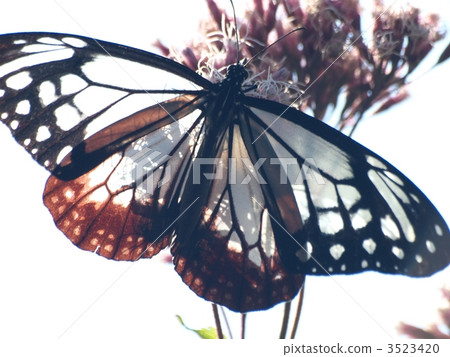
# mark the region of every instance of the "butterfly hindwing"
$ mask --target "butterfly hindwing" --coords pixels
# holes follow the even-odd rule
[[[303,276],[288,271],[284,268],[277,250],[266,199],[253,167],[248,151],[247,142],[242,133],[246,129],[236,123],[228,129],[222,138],[213,161],[207,156],[204,161],[197,159],[192,168],[192,172],[197,172],[193,181],[188,180],[185,190],[189,202],[193,202],[189,193],[199,188],[206,191],[203,201],[193,203],[200,215],[187,215],[180,218],[178,231],[172,250],[176,269],[186,283],[199,295],[235,310],[243,312],[266,308],[280,302],[292,299],[298,292],[303,282]],[[200,193],[195,197],[203,197]]]
[[[200,111],[193,110],[185,115],[133,141],[105,159],[97,166],[79,177],[63,180],[52,175],[48,180],[44,193],[44,202],[52,214],[56,224],[74,244],[83,249],[94,251],[103,256],[118,260],[136,260],[142,257],[151,257],[169,244],[174,230],[173,223],[177,216],[177,211],[173,208],[176,204],[176,193],[185,180],[180,174],[192,160],[192,148],[199,143],[204,120]],[[123,122],[119,122],[93,136],[109,138],[114,137],[111,133],[116,131],[114,127],[126,128]],[[132,126],[136,118],[131,117],[126,119]],[[176,112],[172,112],[171,118],[177,117]],[[127,129],[126,133],[134,132]],[[168,114],[164,111],[163,117]]]

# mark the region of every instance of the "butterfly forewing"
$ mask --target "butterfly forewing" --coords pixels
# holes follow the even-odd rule
[[[143,109],[174,97],[181,93],[196,92],[201,86],[208,87],[211,83],[183,66],[162,57],[127,47],[77,36],[58,34],[35,34],[24,33],[2,36],[0,44],[0,92],[1,120],[9,127],[17,141],[42,165],[52,172],[60,160],[88,137],[114,123]],[[170,83],[170,87],[161,86],[160,83]]]
[[[447,266],[450,260],[450,235],[446,223],[425,195],[408,179],[384,159],[338,132],[303,113],[272,102],[267,102],[246,97],[246,102],[249,106],[255,121],[265,130],[264,135],[271,144],[278,157],[286,160],[286,176],[291,186],[300,212],[302,227],[296,232],[289,231],[291,239],[278,239],[277,244],[283,263],[291,269],[300,273],[324,275],[331,273],[347,274],[370,270],[414,276],[427,276]],[[291,225],[300,225],[300,223],[281,220],[279,224],[285,231]]]

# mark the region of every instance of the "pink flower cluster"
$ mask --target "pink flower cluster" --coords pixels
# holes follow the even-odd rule
[[[447,306],[445,308],[439,309],[439,314],[442,321],[439,323],[432,323],[428,328],[424,329],[413,326],[405,323],[401,323],[398,328],[399,332],[412,338],[427,339],[450,339],[450,288],[443,288],[442,293],[444,298],[447,302]]]
[[[369,109],[379,112],[407,98],[406,78],[432,49],[433,43],[443,38],[444,34],[439,28],[439,15],[423,15],[419,9],[410,6],[400,9],[387,8],[381,0],[376,0],[374,8],[366,30],[362,30],[361,9],[358,0],[281,0],[275,1],[253,0],[243,17],[236,20],[239,31],[239,56],[237,50],[234,19],[212,0],[207,0],[211,18],[201,24],[200,32],[205,36],[204,41],[191,43],[180,53],[158,44],[163,53],[173,57],[195,70],[199,70],[214,81],[222,78],[226,66],[244,58],[251,58],[263,49],[293,29],[302,27],[306,30],[293,33],[256,57],[247,67],[251,74],[250,80],[259,85],[254,95],[259,95],[310,111],[316,118],[323,119],[330,109],[340,111],[338,127],[342,128],[348,125],[354,126]]]

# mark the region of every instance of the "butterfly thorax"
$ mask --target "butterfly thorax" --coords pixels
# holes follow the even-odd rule
[[[246,69],[240,64],[234,64],[229,66],[227,70],[227,74],[226,78],[222,83],[226,84],[231,87],[229,88],[234,88],[238,90],[242,87],[243,82],[248,78],[248,73]]]
[[[210,93],[215,97],[214,104],[210,105],[208,112],[212,115],[209,115],[210,118],[214,118],[214,125],[211,121],[206,123],[206,131],[214,144],[209,148],[215,148],[219,138],[225,133],[231,122],[237,119],[235,110],[236,106],[239,101],[237,97],[242,94],[242,84],[248,77],[248,73],[242,64],[232,64],[227,69],[227,74],[225,79],[219,83],[217,83],[215,89]]]

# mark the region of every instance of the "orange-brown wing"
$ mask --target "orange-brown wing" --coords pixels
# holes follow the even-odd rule
[[[192,204],[193,214],[181,216],[177,224],[176,238],[171,249],[177,271],[188,286],[198,295],[210,301],[226,306],[235,311],[243,312],[266,309],[280,302],[291,300],[298,292],[303,282],[304,276],[286,270],[281,261],[275,241],[269,198],[255,172],[254,165],[250,162],[248,148],[243,140],[240,126],[236,124],[231,126],[218,146],[217,158],[197,158],[192,167],[192,173],[182,194],[181,207]]]
[[[44,190],[44,202],[50,211],[59,229],[79,248],[95,252],[107,258],[119,260],[136,260],[142,257],[151,257],[170,243],[177,215],[177,193],[184,181],[184,170],[191,161],[195,146],[199,143],[204,121],[202,112],[195,109],[195,104],[190,105],[191,110],[178,110],[185,105],[186,97],[179,97],[169,105],[165,104],[165,111],[156,105],[116,123],[99,132],[82,143],[83,151],[63,159],[60,165],[63,178],[70,176],[63,171],[80,170],[83,162],[100,157],[103,162],[84,174],[69,180],[62,180],[53,175],[49,179]],[[118,143],[121,149],[105,159],[104,148],[113,147]],[[136,139],[141,132],[144,128],[151,132]],[[130,138],[135,139],[129,144]]]
[[[169,244],[170,231],[156,235],[154,225],[158,220],[158,216],[149,216],[148,212],[154,211],[155,206],[149,202],[148,206],[139,206],[134,199],[136,193],[135,188],[129,187],[112,192],[107,189],[108,172],[102,169],[101,165],[79,178],[69,181],[62,181],[53,176],[48,179],[44,193],[44,202],[51,213],[59,229],[77,246],[82,249],[95,252],[103,257],[119,260],[136,260],[142,257],[151,257]],[[146,209],[149,211],[145,214],[139,214]],[[97,177],[101,181],[96,181]]]

